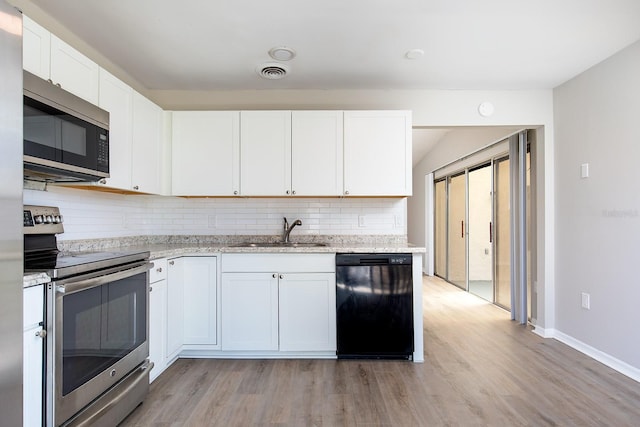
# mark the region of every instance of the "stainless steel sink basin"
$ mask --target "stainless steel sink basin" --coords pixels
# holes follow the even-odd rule
[[[328,245],[324,243],[317,243],[295,242],[246,242],[238,244],[232,246],[235,247],[245,247],[249,248],[253,247],[260,248],[268,248],[291,247],[302,247],[300,248],[309,247],[325,247]]]

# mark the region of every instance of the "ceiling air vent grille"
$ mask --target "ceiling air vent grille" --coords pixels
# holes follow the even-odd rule
[[[266,79],[275,80],[283,78],[289,73],[289,67],[284,64],[276,63],[266,63],[257,67],[256,72],[262,77]]]

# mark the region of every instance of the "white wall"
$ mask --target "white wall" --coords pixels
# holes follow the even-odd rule
[[[65,219],[65,233],[59,236],[59,240],[72,240],[149,235],[278,235],[282,233],[283,215],[291,221],[300,218],[304,224],[293,231],[292,240],[298,235],[381,235],[406,236],[406,199],[396,198],[351,199],[329,198],[278,198],[274,199],[258,198],[239,198],[205,199],[119,194],[49,186],[48,191],[25,190],[23,198],[25,204],[58,206]],[[398,223],[396,217],[401,219]]]
[[[556,178],[556,316],[555,329],[566,339],[574,339],[633,366],[640,375],[640,340],[637,333],[640,320],[640,282],[637,269],[640,256],[640,137],[640,41],[554,90]],[[581,308],[581,292],[591,294],[591,310]],[[590,178],[581,179],[581,166],[584,162],[589,164]]]

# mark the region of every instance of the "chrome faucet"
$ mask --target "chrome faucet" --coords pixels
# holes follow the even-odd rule
[[[284,222],[283,243],[289,243],[290,234],[294,227],[297,226],[301,226],[303,222],[299,219],[295,220],[290,227],[286,217],[284,217]]]

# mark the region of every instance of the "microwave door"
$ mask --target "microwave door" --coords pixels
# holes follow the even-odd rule
[[[65,163],[87,168],[96,168],[88,155],[87,150],[88,139],[87,138],[87,128],[76,123],[70,120],[60,120],[60,153],[62,157],[62,162]]]
[[[48,114],[28,105],[24,105],[23,129],[24,147],[24,154],[57,162],[61,161],[61,122],[59,118]]]

